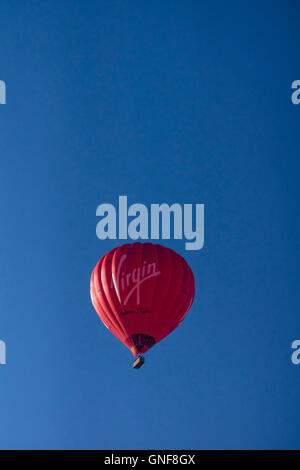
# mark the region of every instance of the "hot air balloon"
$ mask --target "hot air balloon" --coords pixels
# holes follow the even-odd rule
[[[171,249],[158,244],[136,242],[131,244],[125,244],[112,250],[101,258],[92,272],[90,284],[90,290],[92,303],[97,313],[104,324],[112,333],[130,349],[135,359],[133,367],[138,369],[145,362],[142,355],[174,330],[183,320],[187,314],[193,302],[195,293],[195,285],[193,273],[184,258]]]

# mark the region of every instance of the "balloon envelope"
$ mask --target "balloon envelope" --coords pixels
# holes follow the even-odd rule
[[[135,243],[131,244],[125,244],[112,250],[100,259],[92,273],[90,285],[91,299],[95,309],[105,326],[121,341],[129,348],[134,356],[145,352],[173,331],[182,321],[188,312],[193,302],[195,293],[195,286],[193,273],[184,258],[172,250],[159,244],[145,243]]]

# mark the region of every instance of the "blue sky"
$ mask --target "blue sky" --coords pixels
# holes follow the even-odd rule
[[[1,163],[0,181],[1,229],[0,339],[7,344],[7,364],[0,366],[0,448],[9,449],[299,449],[300,368],[291,364],[291,342],[300,337],[299,301],[299,131],[300,107],[291,103],[291,82],[299,78],[299,6],[296,1],[276,2],[120,1],[33,1],[21,2],[0,1],[0,79],[7,83],[7,105],[0,105],[0,141]],[[96,207],[105,201],[117,205],[118,195],[127,194],[129,203],[205,203],[205,247],[201,251],[185,251],[183,240],[164,242],[185,257],[196,275],[196,298],[190,313],[178,329],[146,355],[146,363],[140,371],[131,370],[132,355],[100,322],[89,299],[89,278],[97,259],[121,242],[112,240],[100,241],[96,236]]]

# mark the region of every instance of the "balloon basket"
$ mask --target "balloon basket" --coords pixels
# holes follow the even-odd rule
[[[133,368],[138,369],[143,365],[145,361],[144,357],[140,355],[141,356],[139,356],[134,360],[133,364]]]

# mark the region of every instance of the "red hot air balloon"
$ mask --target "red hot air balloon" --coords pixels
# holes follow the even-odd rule
[[[129,348],[134,356],[144,353],[174,330],[183,320],[187,314],[193,302],[195,293],[195,285],[193,273],[184,258],[172,250],[159,244],[145,243],[135,243],[131,244],[125,244],[112,250],[100,259],[92,273],[90,285],[91,299],[95,309],[105,326],[121,341]],[[140,355],[134,363],[134,367],[139,368],[145,360]]]

